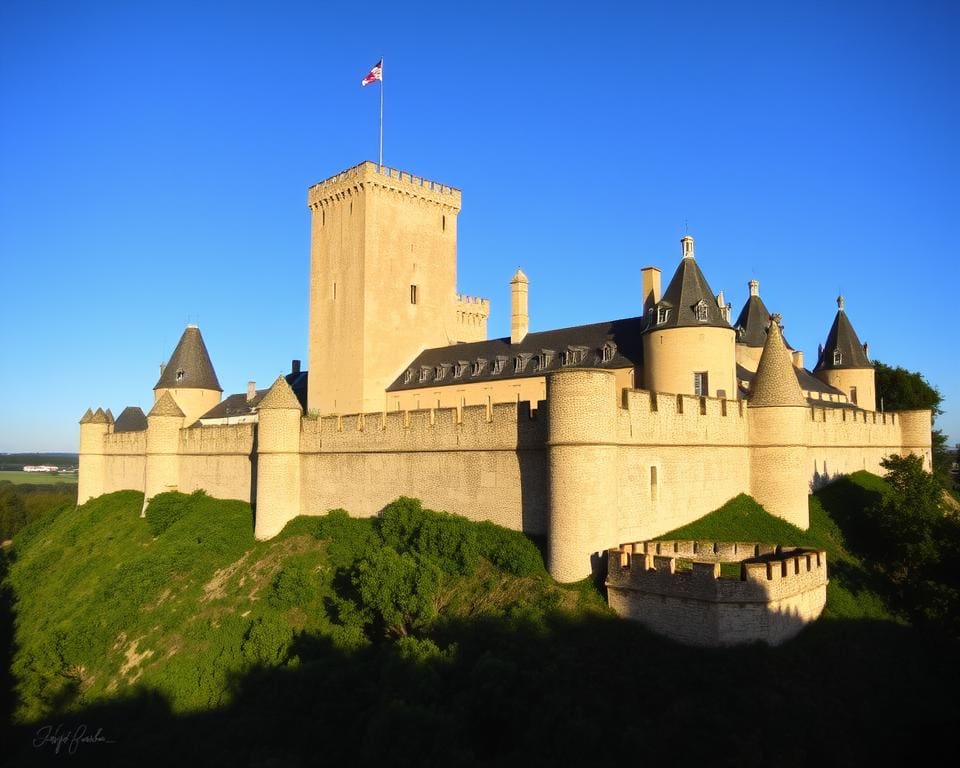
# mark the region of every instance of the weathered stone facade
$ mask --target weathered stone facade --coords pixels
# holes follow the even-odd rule
[[[818,618],[826,603],[827,572],[826,551],[741,542],[674,541],[648,541],[625,545],[608,550],[607,590],[609,603],[620,616],[638,621],[654,631],[688,644],[712,646],[762,641],[775,646],[794,636],[808,623]],[[739,577],[722,577],[720,563],[740,564]]]
[[[399,495],[419,496],[426,505],[547,537],[550,573],[562,581],[578,580],[599,569],[609,546],[651,538],[698,518],[740,493],[752,494],[769,511],[805,529],[809,490],[839,474],[862,469],[880,473],[880,460],[893,453],[922,455],[929,468],[931,412],[878,413],[851,407],[844,392],[825,385],[798,366],[803,356],[786,346],[776,316],[751,331],[754,347],[739,342],[721,295],[693,301],[690,292],[709,290],[693,255],[693,238],[683,238],[683,262],[663,297],[657,268],[643,270],[643,317],[617,321],[625,336],[619,352],[607,344],[542,351],[542,367],[517,374],[509,367],[474,378],[467,360],[446,379],[394,390],[388,387],[426,347],[484,339],[489,303],[456,294],[456,220],[461,194],[452,188],[365,163],[309,189],[312,220],[309,390],[306,410],[281,376],[242,423],[197,426],[198,411],[220,401],[221,391],[198,329],[189,326],[158,386],[145,431],[117,432],[108,411],[87,412],[81,421],[79,501],[124,488],[143,490],[147,499],[164,490],[197,491],[255,503],[257,537],[272,537],[293,517],[341,507],[356,515],[373,515]],[[526,276],[518,270],[513,279],[511,338],[494,340],[505,353],[541,333],[530,334]],[[873,373],[851,350],[852,329],[842,338],[855,367],[842,369],[868,395]]]

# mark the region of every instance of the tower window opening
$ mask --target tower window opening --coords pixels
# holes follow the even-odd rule
[[[669,309],[664,307],[660,307],[657,311],[657,323],[660,324],[664,323],[667,321],[669,313]]]
[[[656,466],[650,466],[650,496],[652,501],[656,501],[658,496],[658,470]]]
[[[185,375],[183,369],[178,369],[176,372],[176,381],[179,383],[183,381]]]
[[[695,395],[702,397],[708,396],[708,372],[694,372],[694,391]]]
[[[442,230],[445,231],[446,226],[445,228],[446,220],[445,215],[443,215],[442,218]]]
[[[858,403],[857,396],[857,386],[850,386],[850,402],[855,405],[859,404]]]
[[[410,287],[410,303],[415,306],[418,302],[418,286],[413,284]]]
[[[332,290],[332,299],[335,301],[337,297],[337,283],[333,281]]]
[[[696,305],[695,309],[697,320],[700,322],[706,322],[708,319],[708,312],[707,307],[705,302],[701,301]]]
[[[842,353],[839,349],[835,349],[833,355],[833,365],[842,365]]]
[[[601,352],[601,361],[605,363],[612,361],[616,347],[612,342],[608,342],[603,345]]]

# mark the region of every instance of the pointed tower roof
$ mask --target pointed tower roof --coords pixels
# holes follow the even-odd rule
[[[521,282],[525,283],[529,283],[529,279],[519,267],[511,280],[511,284]]]
[[[81,418],[78,424],[85,424],[90,423],[93,416],[92,410],[88,406],[88,408]]]
[[[297,410],[303,412],[300,403],[290,386],[286,381],[285,377],[281,375],[274,383],[270,389],[260,402],[258,408],[259,410],[272,409]]]
[[[814,372],[827,369],[853,369],[872,368],[873,366],[850,321],[845,312],[845,304],[843,296],[837,298],[838,310],[824,345]]]
[[[766,336],[766,340],[756,373],[752,381],[748,406],[753,407],[792,406],[803,406],[807,404],[800,388],[791,358],[784,341],[780,325],[781,315],[775,314],[769,317],[770,324]]]
[[[175,388],[206,389],[222,391],[200,331],[196,325],[188,325],[154,388]]]
[[[147,429],[148,425],[146,416],[140,407],[133,406],[127,406],[116,419],[114,430],[117,433],[142,431]]]
[[[731,328],[717,303],[717,299],[707,282],[694,257],[694,238],[687,235],[681,239],[683,258],[659,302],[655,305],[652,318],[647,324],[646,331],[661,330],[667,328],[699,326]],[[661,308],[667,310],[664,322],[658,322]],[[706,317],[701,321],[700,316]]]
[[[184,414],[169,392],[165,392],[157,401],[147,416],[165,416],[178,417],[182,418]]]
[[[737,334],[737,343],[752,347],[764,347],[766,340],[766,330],[769,323],[770,313],[759,295],[759,282],[754,279],[749,281],[749,296],[734,324]]]

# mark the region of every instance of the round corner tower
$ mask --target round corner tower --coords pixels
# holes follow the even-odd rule
[[[850,403],[868,411],[876,411],[876,388],[874,368],[868,357],[866,344],[861,344],[857,335],[845,311],[845,299],[840,295],[837,299],[838,310],[824,345],[821,349],[818,361],[813,373],[820,380],[846,394]]]
[[[643,352],[644,387],[652,391],[735,399],[736,395],[736,374],[735,334],[695,259],[693,238],[687,234],[681,239],[682,260],[662,297],[649,307],[644,321]]]
[[[159,402],[165,393],[169,393],[185,418],[185,425],[189,426],[220,402],[222,391],[198,325],[189,324],[185,329],[169,361],[164,367],[154,388],[155,404]]]

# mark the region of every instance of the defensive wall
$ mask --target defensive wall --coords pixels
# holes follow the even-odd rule
[[[530,402],[319,417],[305,416],[282,376],[259,405],[259,423],[183,428],[183,413],[160,402],[150,413],[146,432],[113,434],[110,422],[85,417],[81,424],[80,501],[120,488],[143,490],[147,498],[165,490],[193,491],[200,488],[217,497],[250,500],[256,504],[256,535],[268,539],[298,514],[321,514],[339,506],[358,516],[374,515],[399,495],[416,496],[428,506],[548,537],[548,570],[560,581],[575,581],[603,568],[606,550],[619,542],[645,540],[695,520],[742,492],[752,495],[771,513],[807,528],[807,493],[826,476],[862,469],[882,473],[880,459],[896,452],[929,456],[930,411],[889,414],[813,407],[750,407],[747,402],[619,389],[613,372],[594,369],[566,369],[547,376],[548,398],[533,409]]]
[[[743,542],[681,541],[646,541],[622,545],[607,551],[607,587],[609,604],[620,616],[635,620],[654,631],[687,644],[707,646],[729,645],[760,640],[775,645],[782,643],[820,615],[826,602],[827,567],[825,551]],[[739,576],[721,576],[721,563],[740,563]]]

